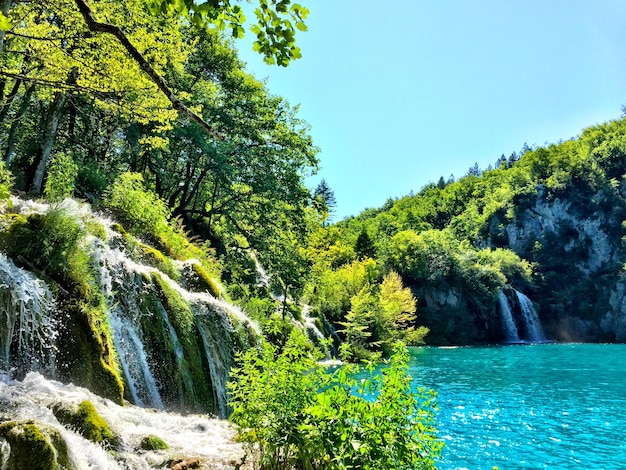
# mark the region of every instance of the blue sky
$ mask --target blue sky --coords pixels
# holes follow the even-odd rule
[[[622,0],[397,0],[391,3],[369,0],[299,0],[311,10],[308,21],[309,31],[297,37],[304,57],[285,68],[267,65],[250,49],[251,34],[238,44],[241,56],[257,79],[266,79],[269,92],[285,97],[292,105],[300,104],[299,116],[312,126],[311,134],[320,151],[321,170],[308,181],[312,188],[323,177],[334,191],[337,201],[336,221],[368,208],[381,206],[389,197],[401,197],[442,176],[462,177],[476,161],[482,169],[527,144],[533,147],[577,136],[584,127],[621,117],[626,100],[626,2]]]

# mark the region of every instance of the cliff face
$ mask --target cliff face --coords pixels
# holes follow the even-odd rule
[[[626,280],[623,274],[622,222],[624,218],[624,200],[619,191],[598,190],[594,192],[587,190],[576,191],[571,187],[557,195],[551,194],[542,187],[538,187],[534,203],[516,213],[515,217],[504,226],[508,246],[518,254],[534,263],[535,270],[534,278],[536,289],[532,296],[540,304],[541,318],[549,336],[558,340],[591,341],[626,341]]]

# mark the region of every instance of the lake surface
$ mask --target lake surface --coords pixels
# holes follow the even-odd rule
[[[411,348],[410,371],[417,385],[432,388],[438,392],[438,435],[446,444],[438,469],[489,469],[497,465],[501,470],[516,469],[626,469],[626,345],[572,344],[537,344],[530,345],[454,348]]]

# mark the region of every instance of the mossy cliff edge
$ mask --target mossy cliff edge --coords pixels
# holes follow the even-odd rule
[[[9,257],[6,262],[11,270],[21,268],[51,291],[51,305],[40,310],[38,331],[24,333],[29,327],[22,312],[7,312],[13,331],[0,331],[4,349],[9,351],[4,366],[13,367],[18,378],[30,370],[38,370],[50,377],[83,386],[120,404],[126,400],[145,406],[226,415],[225,385],[234,351],[254,343],[256,335],[253,324],[231,314],[229,306],[217,300],[219,289],[209,273],[211,268],[198,259],[182,263],[183,256],[172,258],[127,233],[121,226],[94,216],[88,208],[72,201],[50,206],[17,201],[12,210],[0,218],[0,250]],[[14,340],[22,333],[34,339],[27,349],[19,348]],[[46,364],[42,350],[49,352],[52,364]],[[179,254],[184,243],[178,238],[176,244]],[[16,297],[5,285],[5,295]],[[196,294],[186,289],[196,289]]]

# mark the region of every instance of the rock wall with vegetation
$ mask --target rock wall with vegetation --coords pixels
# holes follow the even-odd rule
[[[376,259],[383,272],[393,270],[399,273],[417,296],[420,321],[432,331],[428,338],[431,342],[463,344],[503,339],[496,299],[498,292],[509,285],[533,298],[549,338],[557,340],[625,341],[623,221],[626,217],[626,121],[618,120],[584,130],[580,136],[571,140],[533,149],[525,147],[519,155],[502,156],[492,168],[482,171],[475,166],[463,178],[444,180],[426,186],[415,195],[389,201],[383,208],[370,210],[335,225],[335,245],[327,245],[327,253],[347,253],[347,257],[367,256]]]

